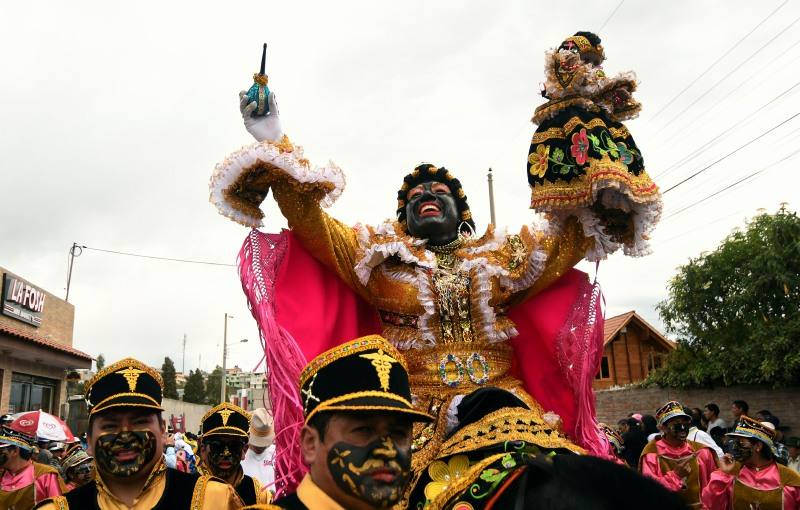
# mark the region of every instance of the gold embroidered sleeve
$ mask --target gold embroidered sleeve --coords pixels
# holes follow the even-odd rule
[[[353,229],[325,213],[319,203],[325,191],[318,188],[307,189],[308,187],[291,179],[287,175],[276,179],[272,184],[274,197],[294,234],[307,250],[317,259],[331,269],[349,286],[359,292],[363,290],[354,272],[357,243],[356,235]]]
[[[521,302],[531,297],[547,287],[567,272],[583,259],[593,243],[592,239],[584,235],[580,222],[574,217],[569,217],[556,235],[547,236],[540,234],[534,236],[528,235],[520,235],[526,244],[533,243],[528,249],[532,250],[527,264],[534,264],[541,263],[540,268],[532,268],[537,276],[531,284],[517,293],[513,298],[512,302]],[[537,251],[539,260],[544,262],[537,262]]]

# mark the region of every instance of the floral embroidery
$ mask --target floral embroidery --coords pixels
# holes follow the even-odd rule
[[[626,144],[622,142],[617,142],[617,149],[619,153],[620,160],[623,164],[628,165],[632,163],[634,159],[632,152],[628,149]]]
[[[547,145],[539,145],[534,153],[531,153],[529,157],[529,161],[531,165],[530,170],[531,175],[543,178],[547,170],[549,161],[550,147]]]
[[[447,463],[440,460],[434,461],[428,468],[428,473],[432,481],[425,486],[424,493],[427,501],[432,501],[440,494],[446,490],[451,484],[465,475],[469,467],[469,458],[465,455],[455,455],[449,459]]]
[[[571,154],[579,165],[585,165],[588,154],[589,143],[585,127],[578,132],[573,134],[571,139],[572,141]]]

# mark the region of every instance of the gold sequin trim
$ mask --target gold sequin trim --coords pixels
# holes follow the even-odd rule
[[[590,111],[598,112],[600,109],[591,99],[580,97],[571,97],[557,100],[552,100],[536,108],[532,121],[536,124],[540,124],[545,119],[555,114],[559,111],[567,108],[571,106],[580,106]]]
[[[123,369],[130,367],[136,368],[145,372],[156,380],[159,386],[163,389],[163,380],[161,376],[157,371],[140,361],[133,358],[126,358],[116,362],[100,370],[86,383],[84,392],[87,399],[89,398],[91,389],[100,379]]]
[[[563,448],[578,453],[584,453],[584,450],[569,441],[561,432],[554,430],[547,424],[538,413],[528,409],[518,408],[503,408],[486,416],[479,421],[469,425],[458,431],[442,445],[438,457],[442,458],[460,453],[470,452],[483,447],[500,444],[506,441],[524,441],[545,448]]]
[[[337,404],[360,398],[373,397],[397,401],[405,405],[410,410],[414,409],[412,405],[408,400],[397,394],[381,391],[362,391],[358,392],[349,393],[326,400],[317,405],[314,410],[310,412],[306,418],[306,423],[318,412],[328,410],[344,410],[347,406]],[[398,407],[384,406],[377,405],[375,406],[365,405],[363,406],[349,406],[358,409],[381,409],[385,408],[390,410],[399,411],[403,411],[403,409]]]
[[[304,386],[310,376],[334,361],[351,354],[373,349],[382,349],[396,359],[403,367],[408,372],[408,368],[402,354],[384,338],[379,335],[369,335],[341,345],[322,353],[311,361],[301,372],[299,383],[300,387]]]
[[[620,162],[610,160],[607,155],[601,160],[592,160],[589,166],[583,168],[586,174],[573,178],[570,182],[560,181],[553,183],[548,181],[532,186],[531,208],[559,208],[577,206],[590,206],[593,202],[593,189],[604,182],[613,181],[623,183],[629,190],[633,201],[640,203],[647,203],[658,199],[658,188],[644,170],[637,176],[629,172],[627,166]]]
[[[93,405],[90,414],[93,414],[101,410],[117,406],[134,406],[153,407],[161,410],[161,404],[151,396],[143,393],[133,392],[124,392],[122,393],[116,393],[104,399],[100,402]],[[104,406],[106,402],[113,400],[121,397],[139,397],[152,402],[152,406],[148,404],[134,403],[120,403]]]

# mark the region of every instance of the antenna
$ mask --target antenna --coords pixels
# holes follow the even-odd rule
[[[490,166],[487,176],[489,197],[490,215],[491,223],[494,227],[496,225],[495,210],[494,200],[493,185],[493,178],[492,169]]]
[[[264,43],[263,46],[261,61],[260,70],[260,74],[263,75],[265,74],[265,63],[266,57],[267,43]]]

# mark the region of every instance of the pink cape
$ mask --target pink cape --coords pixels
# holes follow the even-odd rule
[[[304,469],[296,446],[303,415],[296,386],[299,374],[306,362],[320,353],[346,341],[382,331],[375,310],[327,268],[320,263],[286,229],[280,234],[265,234],[253,229],[245,241],[239,256],[240,277],[251,309],[259,325],[269,371],[270,394],[276,429],[276,485],[280,492],[292,491]],[[514,373],[543,408],[560,415],[566,433],[592,454],[607,457],[608,445],[604,435],[598,433],[594,413],[594,398],[591,387],[602,351],[603,318],[600,309],[599,286],[589,284],[586,273],[572,269],[542,292],[509,310],[508,315],[516,323],[519,334],[512,342],[515,352]]]

